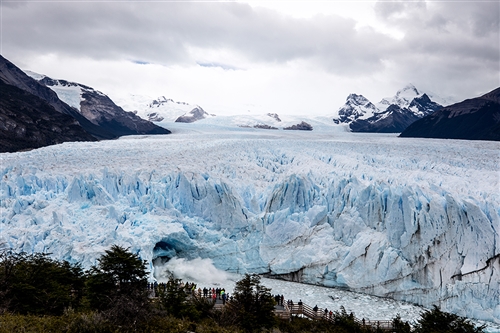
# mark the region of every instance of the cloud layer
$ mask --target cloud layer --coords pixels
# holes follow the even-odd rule
[[[13,61],[29,64],[31,59],[45,55],[56,55],[63,58],[85,58],[100,61],[122,61],[188,68],[193,66],[214,67],[235,71],[280,66],[322,72],[338,80],[347,80],[354,88],[356,80],[373,80],[388,84],[414,83],[448,95],[471,97],[499,86],[500,61],[499,32],[500,2],[410,2],[400,1],[376,3],[372,8],[378,23],[401,34],[403,38],[394,38],[373,27],[359,27],[362,17],[348,18],[326,12],[307,18],[299,18],[285,15],[277,11],[233,2],[109,2],[56,1],[52,2],[2,2],[2,53]]]

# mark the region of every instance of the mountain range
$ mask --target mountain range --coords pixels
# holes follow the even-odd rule
[[[355,94],[351,94],[347,97],[346,102],[338,111],[338,117],[333,119],[334,123],[339,124],[347,124],[352,132],[366,132],[397,133],[402,132],[404,129],[417,120],[431,114],[442,107],[442,105],[432,100],[429,95],[420,91],[413,84],[409,84],[402,89],[398,91],[394,97],[382,99],[379,103],[374,104],[362,95]]]
[[[190,123],[200,121],[211,126],[232,126],[261,129],[281,129],[312,130],[319,127],[333,129],[335,124],[342,125],[353,132],[401,133],[402,137],[410,136],[423,137],[492,140],[500,140],[500,106],[497,89],[482,96],[444,107],[447,102],[434,95],[420,91],[410,83],[390,98],[385,98],[374,104],[361,94],[350,94],[335,117],[328,119],[280,115],[282,119],[275,113],[257,115],[217,116],[207,113],[201,106],[172,100],[163,96],[156,99],[132,95],[116,104],[105,94],[85,85],[60,79],[55,79],[29,71],[24,72],[6,59],[0,56],[0,83],[2,87],[0,105],[0,152],[10,152],[41,147],[69,141],[87,141],[113,139],[125,135],[164,134],[171,133],[167,128],[175,122]]]
[[[170,98],[163,96],[153,99],[144,96],[134,95],[129,95],[122,98],[119,102],[125,108],[129,110],[141,117],[164,127],[171,126],[173,122],[180,123],[192,123],[200,121],[207,125],[214,126],[221,126],[247,128],[253,128],[265,130],[304,130],[308,131],[313,130],[313,126],[310,124],[311,120],[306,117],[296,117],[284,116],[283,121],[277,113],[257,114],[243,114],[228,116],[218,116],[208,113],[199,105],[176,101]]]
[[[161,96],[154,99],[146,96],[131,95],[119,101],[120,105],[142,118],[155,123],[160,126],[168,126],[169,123],[178,122],[186,122],[188,123],[215,116],[215,115],[206,113],[201,106],[184,102],[175,101],[172,99]]]

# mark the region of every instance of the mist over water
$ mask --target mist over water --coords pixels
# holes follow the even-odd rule
[[[226,288],[230,287],[230,291],[234,288],[235,282],[242,278],[240,277],[242,276],[221,270],[215,267],[212,260],[208,258],[204,259],[200,258],[189,260],[182,258],[178,258],[174,257],[167,262],[162,264],[155,264],[154,275],[158,282],[167,282],[171,274],[176,278],[181,279],[185,282],[194,282],[201,287],[222,286]]]

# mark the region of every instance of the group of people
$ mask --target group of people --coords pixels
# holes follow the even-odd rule
[[[284,296],[282,295],[274,295],[274,299],[277,305],[281,305],[282,307],[284,300]]]
[[[159,283],[155,281],[154,283],[148,283],[147,286],[147,290],[155,297],[157,297],[159,292],[165,292],[169,286],[170,287],[171,287],[173,282],[169,281],[166,283],[163,282]],[[180,282],[180,284],[176,285],[176,286],[179,291],[183,291],[186,293],[190,293],[195,294],[197,285],[195,283],[191,283],[187,282],[186,283]]]
[[[181,291],[192,294],[194,296],[208,298],[212,299],[215,304],[217,299],[221,300],[224,305],[228,299],[229,301],[229,293],[226,293],[225,288],[208,288],[204,287],[202,290],[199,286],[197,289],[197,284],[188,282],[184,283],[182,282],[176,287]],[[166,291],[171,281],[165,283],[161,282],[161,283],[156,282],[147,284],[147,290],[151,292],[152,295],[157,296],[159,291]]]
[[[333,313],[330,309],[330,312],[326,307],[323,312],[322,317],[325,319],[332,319],[333,315]],[[320,315],[321,317],[321,313],[318,313],[318,309],[319,310],[317,305],[314,306],[313,310],[318,318]]]
[[[224,305],[228,299],[229,301],[229,293],[226,293],[225,288],[208,288],[208,290],[205,286],[203,289],[204,290],[198,289],[198,296],[200,297],[203,295],[204,298],[211,298],[215,304],[217,299],[221,300]]]

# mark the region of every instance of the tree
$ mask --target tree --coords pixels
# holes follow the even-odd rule
[[[6,310],[23,314],[52,315],[61,315],[65,309],[71,307],[75,308],[79,306],[82,297],[84,285],[84,274],[79,264],[73,265],[65,261],[60,262],[49,258],[47,254],[38,253],[34,254],[4,252],[0,256],[0,307]]]
[[[137,254],[133,254],[129,250],[119,246],[113,245],[110,250],[106,250],[104,255],[98,261],[98,265],[91,268],[88,273],[87,285],[87,295],[91,308],[104,311],[108,319],[117,324],[130,326],[131,327],[137,323],[145,320],[148,315],[149,309],[149,302],[147,288],[147,280],[146,261],[142,261]]]
[[[402,320],[399,314],[399,312],[394,319],[393,317],[392,324],[393,328],[393,332],[398,333],[409,333],[411,332],[411,328],[408,322]]]
[[[263,328],[272,328],[276,323],[276,319],[274,315],[274,310],[275,302],[270,292],[272,290],[260,284],[260,276],[253,274],[252,275],[246,274],[244,278],[237,282],[233,294],[233,299],[229,304],[229,309],[235,317],[239,326],[248,332],[259,331]]]
[[[186,292],[182,286],[182,280],[174,278],[171,274],[168,282],[165,284],[159,284],[158,289],[160,303],[163,309],[172,316],[179,318],[188,318],[195,321],[200,319],[203,317],[207,317],[213,307],[213,303],[206,299],[197,297],[191,294],[190,291]]]
[[[187,300],[188,296],[184,290],[181,279],[177,279],[172,276],[170,276],[169,280],[166,285],[162,284],[158,286],[158,291],[160,302],[164,310],[170,314],[176,317],[180,318],[185,316],[188,312],[189,304]]]
[[[334,311],[332,318],[333,322],[333,326],[340,331],[351,332],[361,332],[362,328],[360,324],[355,320],[354,313],[347,313],[347,312],[344,306],[340,306],[340,311]]]
[[[414,331],[416,333],[480,333],[484,332],[484,326],[479,327],[477,328],[467,319],[454,314],[447,313],[442,311],[435,305],[432,310],[427,310],[422,314],[422,318],[418,321]]]

